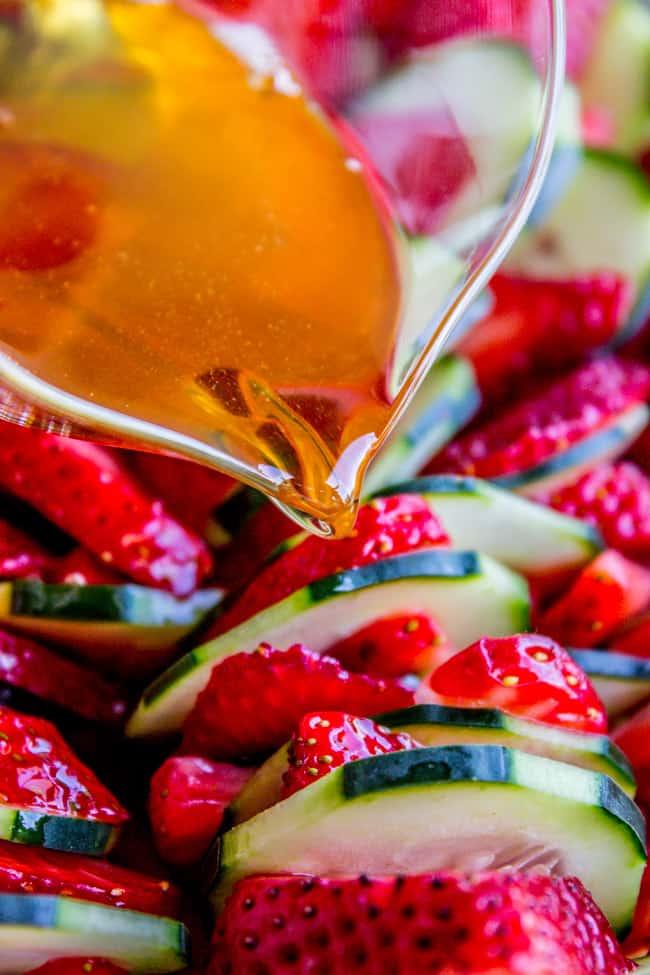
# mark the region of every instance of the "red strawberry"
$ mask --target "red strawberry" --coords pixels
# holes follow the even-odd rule
[[[643,876],[631,931],[624,943],[623,948],[627,956],[636,959],[640,959],[650,955],[650,869],[646,867]]]
[[[337,768],[354,761],[375,755],[417,748],[418,744],[408,733],[392,733],[368,718],[361,718],[338,711],[321,711],[303,716],[291,740],[289,755],[289,766],[283,777],[282,798],[286,798]]]
[[[53,435],[3,422],[0,427],[0,487],[22,498],[108,563],[141,583],[169,589],[178,595],[190,594],[211,569],[211,560],[206,545],[166,512],[161,502],[153,499],[133,480],[113,454],[93,444]]]
[[[437,624],[428,615],[415,613],[379,619],[328,648],[326,654],[337,659],[345,667],[356,672],[361,672],[387,678],[399,677],[411,673],[420,673],[428,670],[448,656],[450,651],[447,641]]]
[[[222,759],[233,759],[270,752],[288,741],[300,718],[306,713],[320,709],[340,709],[363,717],[413,704],[413,693],[395,683],[348,672],[334,659],[316,654],[298,644],[285,651],[274,649],[267,645],[250,654],[241,653],[227,658],[213,669],[208,685],[199,696],[185,723],[183,749],[187,753]]]
[[[231,765],[211,762],[201,758],[189,756],[176,756],[165,761],[152,778],[149,799],[149,814],[156,847],[162,859],[177,866],[186,866],[197,862],[207,850],[212,840],[221,827],[225,811],[231,802],[242,790],[254,770]]]
[[[608,641],[609,647],[622,653],[645,658],[650,658],[650,613],[646,612],[627,621],[623,627]]]
[[[625,959],[606,919],[578,879],[519,873],[486,873],[469,876],[450,872],[422,876],[337,878],[262,876],[246,878],[238,883],[216,925],[209,975],[317,975],[432,975],[623,975],[634,967]]]
[[[607,149],[613,146],[616,135],[616,125],[615,120],[610,111],[603,106],[593,105],[583,105],[581,111],[581,131],[583,144],[591,148],[600,148]]]
[[[579,731],[602,733],[608,728],[605,709],[586,675],[563,648],[550,639],[540,635],[524,634],[498,639],[484,638],[457,654],[436,670],[430,679],[431,690],[446,703],[457,706],[494,707],[509,713]]]
[[[48,581],[56,583],[69,583],[79,585],[98,585],[102,584],[115,585],[125,581],[123,577],[102,561],[82,547],[78,546],[66,555],[52,561],[48,575]]]
[[[650,389],[650,370],[637,363],[621,361],[610,357],[591,362],[553,382],[544,390],[505,409],[494,418],[458,439],[443,450],[429,467],[430,471],[455,472],[491,478],[523,471],[536,465],[598,430],[633,405],[644,401]]]
[[[585,474],[575,482],[564,486],[542,499],[555,509],[590,522],[598,527],[607,544],[630,556],[647,557],[650,553],[650,479],[637,467],[630,463],[605,464]]]
[[[62,895],[115,907],[168,917],[178,917],[180,892],[166,880],[161,881],[103,860],[14,843],[0,841],[0,893],[30,893],[48,895]]]
[[[376,499],[359,508],[354,530],[349,537],[333,540],[309,536],[284,552],[262,569],[244,591],[231,609],[217,619],[207,638],[224,632],[270,605],[280,601],[293,592],[319,579],[392,556],[448,543],[448,538],[438,520],[424,500],[417,495],[403,495]]]
[[[617,727],[612,736],[614,741],[627,757],[635,771],[646,768],[650,769],[650,702],[640,710]]]
[[[224,474],[185,459],[154,454],[125,451],[124,459],[151,493],[162,500],[170,512],[201,535],[213,511],[237,490],[237,482]]]
[[[50,557],[41,546],[33,539],[8,522],[0,521],[0,578],[5,579],[29,577],[42,578]]]
[[[31,970],[27,975],[125,975],[125,970],[106,960],[93,958],[64,958],[50,961],[36,969]]]
[[[19,688],[44,700],[93,721],[112,724],[120,723],[126,714],[127,704],[123,694],[116,685],[110,683],[88,668],[59,656],[54,652],[30,639],[0,629],[0,686],[4,684]]]
[[[77,758],[51,723],[40,718],[24,716],[8,708],[0,707],[0,793],[3,805],[19,807],[35,813],[93,820],[119,827],[128,819],[128,814],[111,794]]]
[[[650,606],[650,571],[630,561],[614,550],[606,550],[584,568],[568,591],[542,615],[538,628],[566,646],[579,647],[592,647],[603,643],[622,626],[627,619],[641,612]]]
[[[93,244],[98,230],[101,185],[95,169],[87,160],[59,147],[31,144],[12,144],[5,141],[0,148],[0,166],[3,176],[0,186],[0,270],[43,271],[69,264]]]
[[[250,489],[245,489],[240,493],[249,499],[253,496],[259,503],[255,510],[242,516],[236,511],[233,526],[221,511],[216,512],[214,521],[218,532],[233,533],[232,541],[221,548],[215,567],[215,578],[217,583],[227,589],[235,591],[248,583],[275,549],[282,543],[296,534],[296,525],[275,505]],[[233,499],[233,507],[239,499],[239,495]],[[223,526],[222,518],[229,523]]]

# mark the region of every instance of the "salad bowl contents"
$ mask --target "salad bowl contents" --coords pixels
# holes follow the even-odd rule
[[[650,813],[650,98],[650,10],[639,0],[568,0],[568,109],[540,199],[516,245],[453,347],[433,368],[369,472],[353,532],[332,540],[307,535],[257,491],[179,458],[123,450],[0,422],[0,940],[0,975],[158,975],[617,975],[650,970],[650,872],[646,867],[646,819]],[[343,1],[294,4],[218,0],[240,30],[255,12],[333,116],[321,139],[356,120],[357,135],[381,162],[376,191],[390,182],[402,224],[421,240],[461,199],[472,158],[455,146],[448,197],[424,179],[440,151],[396,124],[388,108],[413,94],[408,72],[433,71],[429,46],[482,26],[486,46],[474,67],[522,86],[527,71],[498,38],[510,25],[437,17],[429,0],[363,0],[364,34]],[[25,209],[10,235],[0,192],[0,305],[14,302],[27,263],[45,275],[78,261],[97,233],[95,208],[83,202],[105,177],[71,183],[58,156],[48,162],[62,197],[43,187],[48,219],[37,229]],[[318,427],[332,450],[362,404],[336,383],[337,404],[317,402],[295,387],[292,416],[318,414]],[[129,151],[138,152],[149,120],[141,77],[119,77],[143,115],[131,116]],[[0,0],[0,74],[26,8]],[[352,73],[338,72],[321,40],[334,35],[357,52]],[[349,268],[359,308],[371,274],[367,250]],[[12,149],[5,164],[12,179],[30,174]],[[98,298],[99,279],[86,266],[88,308]],[[108,76],[79,77],[96,98]],[[415,47],[421,54],[401,76],[394,68]],[[254,434],[280,453],[287,446],[257,427]],[[418,253],[426,266],[441,274],[440,255]],[[386,259],[386,241],[374,227],[377,253]],[[134,280],[121,295],[132,313]],[[0,99],[0,176],[5,159]],[[45,299],[30,291],[32,312]],[[83,273],[70,286],[83,293]]]

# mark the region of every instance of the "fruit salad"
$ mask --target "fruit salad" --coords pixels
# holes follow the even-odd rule
[[[159,975],[619,975],[650,970],[650,872],[646,867],[646,821],[650,813],[650,342],[650,9],[640,0],[568,0],[568,90],[579,109],[574,137],[558,139],[542,194],[517,244],[371,468],[353,534],[330,541],[306,535],[254,490],[184,460],[104,447],[0,421],[0,933],[0,975]],[[363,36],[347,11],[343,33],[336,14],[348,1],[304,3],[294,18],[268,0],[265,25],[295,69],[331,111],[364,87],[357,120],[381,167],[381,141],[367,119],[378,74],[437,40],[482,25],[433,15],[428,0],[365,0]],[[399,170],[378,173],[398,188],[398,216],[411,236],[430,231],[442,201],[423,184],[421,149],[401,131]],[[345,77],[324,53],[332,30],[354,54]],[[218,0],[223,13],[246,20],[250,3]],[[0,1],[0,26],[20,9]],[[459,150],[454,173],[460,181],[468,161]]]

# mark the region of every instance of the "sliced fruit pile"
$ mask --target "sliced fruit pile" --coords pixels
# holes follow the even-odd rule
[[[180,459],[115,451],[0,422],[0,487],[5,505],[0,523],[0,973],[7,975],[143,975],[186,970],[194,975],[614,975],[650,968],[650,873],[646,871],[645,821],[650,812],[650,191],[648,182],[650,14],[639,0],[568,0],[569,86],[563,126],[541,196],[514,251],[479,302],[452,351],[437,362],[369,473],[353,536],[332,542],[306,536],[255,491]],[[492,201],[511,192],[511,157],[493,159],[487,181],[482,146],[460,139],[445,105],[467,107],[450,79],[471,75],[475,89],[498,82],[518,159],[533,134],[518,108],[538,86],[531,59],[499,36],[514,33],[536,59],[540,53],[532,4],[438,4],[425,0],[212,0],[223,14],[262,23],[311,91],[350,123],[377,163],[408,237],[415,312],[426,314],[458,279],[457,261],[428,237],[452,211],[459,220],[476,176]],[[443,95],[438,103],[411,103],[422,83]],[[414,352],[408,342],[395,350],[399,373]],[[0,23],[17,18],[18,6],[0,2]]]

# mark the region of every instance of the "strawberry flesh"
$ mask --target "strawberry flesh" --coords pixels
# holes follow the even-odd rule
[[[378,619],[326,649],[327,655],[336,658],[347,669],[386,678],[395,678],[414,673],[421,673],[430,669],[449,655],[450,650],[444,634],[429,615],[415,613]]]
[[[116,572],[111,567],[79,545],[66,555],[56,560],[52,560],[48,577],[48,582],[81,585],[118,585],[125,582],[125,578]]]
[[[614,550],[606,550],[584,568],[567,592],[562,596],[543,613],[538,628],[565,646],[589,648],[603,644],[622,627],[625,621],[646,609],[650,606],[650,571],[626,558]]]
[[[413,704],[413,693],[396,682],[351,673],[341,667],[338,661],[312,652],[298,644],[284,651],[264,645],[252,653],[239,653],[228,658],[214,668],[209,681],[186,720],[184,728],[183,751],[187,754],[229,760],[271,752],[287,742],[303,714],[320,709],[340,709],[363,717]]]
[[[650,370],[641,364],[623,361],[608,357],[589,363],[553,382],[541,392],[501,411],[497,416],[454,442],[442,451],[429,467],[428,471],[453,472],[491,478],[526,471],[594,433],[631,407],[644,401],[650,389]]]
[[[418,748],[417,742],[407,733],[393,733],[368,718],[361,718],[338,711],[321,711],[303,716],[291,740],[289,752],[289,766],[283,777],[282,798],[286,798],[347,763],[376,755]]]
[[[4,684],[24,690],[45,701],[58,706],[87,719],[105,724],[120,724],[126,715],[127,705],[123,692],[115,685],[100,677],[95,671],[60,656],[50,649],[30,639],[0,629],[0,685]]]
[[[650,614],[646,612],[638,617],[634,617],[625,623],[624,627],[613,636],[608,642],[611,649],[628,655],[641,657],[646,659],[650,659]]]
[[[51,723],[33,716],[24,716],[6,707],[0,707],[0,796],[3,805],[18,807],[32,812],[92,820],[120,826],[128,819],[128,815],[114,797],[77,758]]]
[[[73,853],[53,851],[0,840],[0,893],[37,894],[57,896],[61,895],[114,907],[167,917],[178,917],[180,895],[178,890],[166,880],[159,880],[97,858],[84,857]]]
[[[0,520],[0,579],[5,579],[31,577],[42,578],[49,562],[49,556],[41,546],[33,539],[8,522]]]
[[[562,512],[589,522],[597,527],[608,545],[632,557],[646,557],[650,555],[650,479],[634,464],[623,462],[615,464],[605,464],[585,474],[573,483],[559,488],[547,496],[539,499]]]
[[[208,637],[227,631],[244,620],[317,580],[389,557],[446,544],[449,540],[439,521],[422,498],[416,495],[399,495],[374,500],[362,506],[359,510],[353,533],[349,537],[333,540],[309,536],[284,552],[262,569],[244,591],[231,609],[218,618]]]
[[[253,773],[253,769],[247,769],[228,764],[216,763],[195,756],[174,756],[165,761],[152,778],[149,799],[149,814],[156,847],[162,859],[177,866],[187,866],[200,860],[221,827],[226,809],[241,791]]]
[[[87,547],[104,561],[140,583],[169,589],[177,595],[187,595],[193,591],[211,569],[211,558],[205,544],[166,512],[161,502],[150,497],[110,452],[96,445],[2,422],[0,426],[0,486],[32,505],[58,526]]]
[[[623,975],[634,968],[623,955],[612,930],[592,898],[577,879],[508,872],[471,875],[443,872],[424,876],[332,878],[272,876],[249,877],[238,883],[216,925],[209,975],[279,975],[321,973],[332,975],[432,975]]]
[[[493,707],[512,714],[582,732],[604,733],[608,729],[606,712],[587,676],[564,649],[548,637],[535,634],[524,634],[503,638],[483,638],[451,658],[434,672],[430,679],[430,687],[443,703],[458,706]]]

